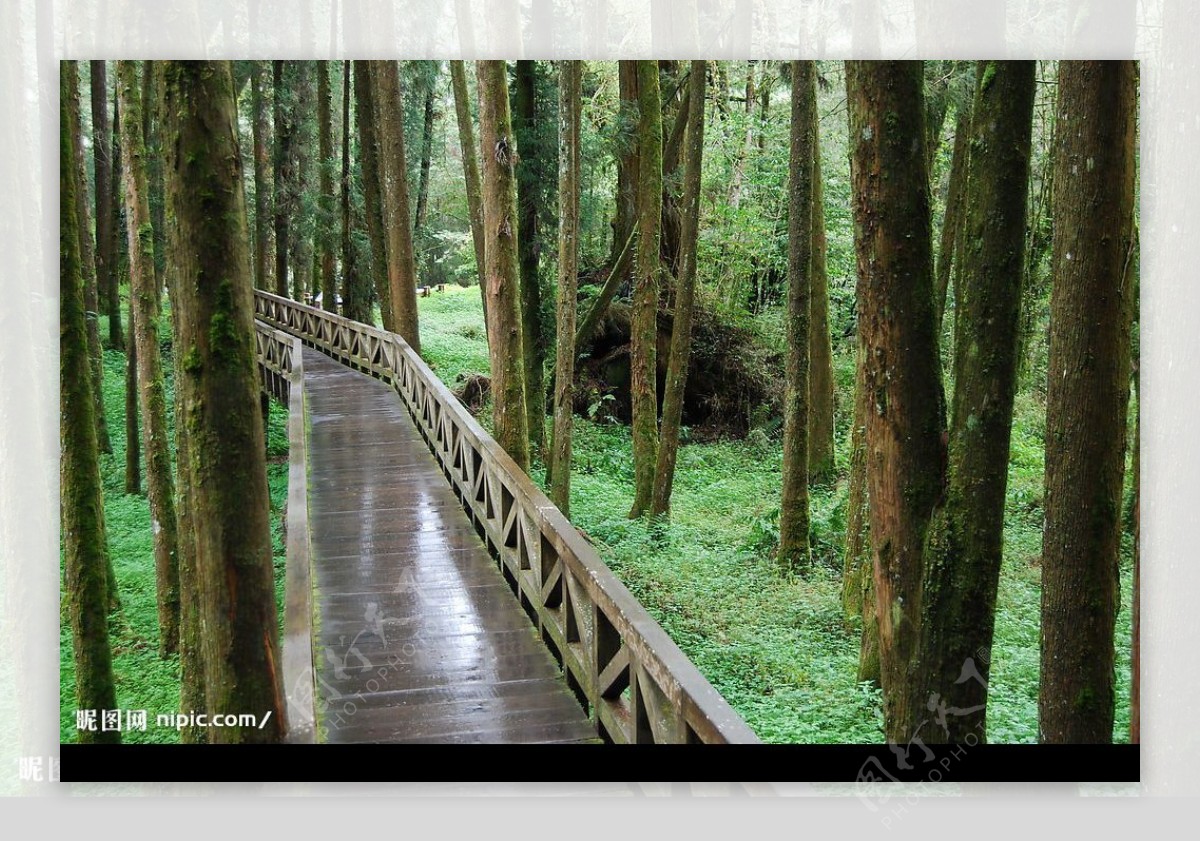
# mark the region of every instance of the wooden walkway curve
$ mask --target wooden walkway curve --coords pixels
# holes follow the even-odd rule
[[[395,391],[380,381],[334,362],[318,351],[303,350],[310,433],[309,449],[308,516],[315,599],[318,731],[327,742],[387,742],[421,740],[456,742],[547,742],[596,740],[596,732],[489,555]]]
[[[282,659],[291,742],[758,742],[754,734],[603,563],[590,545],[481,427],[400,336],[256,290],[257,349],[264,392],[288,404],[290,452],[285,629]]]

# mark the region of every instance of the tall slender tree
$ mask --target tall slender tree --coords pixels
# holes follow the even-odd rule
[[[114,162],[107,90],[106,62],[102,60],[90,61],[91,104],[92,108],[96,219],[96,272],[105,311],[109,318],[109,343],[112,348],[120,349],[124,347],[121,319],[117,269],[118,239],[116,225],[116,209],[113,202],[112,176]]]
[[[102,392],[103,374],[103,350],[99,332],[100,294],[92,229],[91,208],[88,198],[85,155],[79,154],[76,159],[75,181],[74,186],[79,234],[81,265],[83,277],[89,353],[93,384],[94,414],[97,430],[97,438],[100,452],[111,454],[112,450]],[[70,71],[64,66],[64,72],[74,73],[75,84],[72,89],[75,115],[80,115],[80,101],[78,68],[72,64]],[[82,123],[81,118],[72,130],[77,133],[73,141],[79,150],[83,150]]]
[[[337,313],[337,297],[335,267],[335,252],[334,219],[333,156],[331,90],[328,61],[317,61],[318,92],[317,97],[319,156],[318,239],[320,255],[321,278],[320,283],[323,309]]]
[[[476,62],[479,92],[482,163],[482,195],[485,265],[484,276],[488,299],[487,311],[493,400],[493,425],[497,442],[524,471],[529,469],[529,450],[521,326],[519,310],[518,219],[516,207],[514,160],[515,143],[512,131],[505,62],[488,60]]]
[[[118,88],[123,115],[122,148],[127,231],[130,258],[131,302],[135,315],[131,322],[130,357],[136,356],[137,382],[142,410],[142,436],[146,458],[147,492],[153,525],[157,604],[161,655],[173,654],[178,648],[180,601],[177,550],[177,528],[164,381],[158,341],[160,312],[157,284],[154,273],[154,245],[145,162],[146,156],[142,134],[140,87],[133,62],[122,61],[117,64]]]
[[[106,566],[108,561],[92,392],[94,387],[88,356],[76,199],[76,172],[81,151],[77,143],[78,109],[78,75],[75,63],[65,62],[60,79],[60,322],[60,392],[62,525],[66,599],[71,628],[75,676],[75,701],[78,710],[89,711],[112,710],[117,704],[108,635]],[[79,742],[120,742],[120,731],[78,730]]]
[[[688,79],[687,118],[685,140],[679,264],[679,275],[675,288],[675,309],[664,392],[662,421],[652,497],[651,514],[662,515],[669,511],[679,444],[680,429],[690,353],[696,277],[696,249],[698,237],[701,171],[704,137],[704,116],[706,77],[704,61],[692,61]]]
[[[294,169],[293,158],[293,139],[294,127],[288,102],[293,94],[287,87],[291,80],[285,77],[286,61],[274,60],[273,65],[273,98],[272,105],[274,128],[273,132],[274,140],[273,187],[274,191],[275,293],[283,298],[289,295],[289,222],[293,204],[291,193],[293,188]]]
[[[394,328],[416,352],[420,353],[420,343],[416,291],[416,276],[409,206],[403,116],[403,107],[398,68],[395,61],[377,61],[373,63],[374,92],[381,150],[385,225],[388,235],[389,298],[392,307]]]
[[[557,323],[557,337],[552,442],[551,454],[547,460],[552,501],[568,517],[570,502],[575,362],[574,343],[577,304],[579,240],[581,99],[582,62],[575,60],[559,62],[559,209]]]
[[[521,313],[526,392],[526,406],[531,452],[536,455],[544,452],[545,404],[544,364],[546,351],[543,330],[538,241],[539,200],[544,186],[539,183],[544,168],[539,161],[545,153],[536,146],[535,134],[539,117],[537,98],[537,62],[520,59],[515,67],[513,107],[514,111],[513,126],[519,160],[516,166],[518,225],[521,235],[518,243],[520,274]]]
[[[852,200],[855,221],[860,342],[866,405],[865,437],[867,490],[870,502],[870,541],[874,556],[873,573],[876,596],[886,736],[905,745],[912,737],[917,715],[908,698],[908,671],[916,651],[922,575],[922,546],[933,510],[944,489],[938,478],[945,476],[944,408],[933,312],[930,222],[921,62],[847,62],[847,91],[850,113]]]
[[[342,165],[340,191],[341,211],[341,250],[343,313],[349,318],[360,322],[369,323],[371,319],[370,306],[370,282],[357,258],[353,234],[354,228],[353,199],[352,195],[353,173],[351,161],[351,84],[352,70],[350,61],[344,61],[343,67],[342,126]]]
[[[165,62],[163,67],[165,140],[171,253],[175,263],[175,304],[178,308],[176,347],[181,361],[176,385],[187,424],[185,474],[195,575],[199,589],[206,709],[215,712],[254,712],[267,719],[261,727],[231,726],[208,729],[211,742],[276,742],[284,730],[279,664],[262,418],[258,406],[258,376],[254,360],[252,271],[242,173],[236,133],[236,108],[231,70],[227,62]]]
[[[372,284],[379,301],[383,325],[386,330],[394,331],[390,298],[387,240],[387,234],[384,224],[382,200],[382,186],[374,91],[369,62],[355,60],[354,65],[355,117],[358,132],[363,186],[364,210],[371,247]]]
[[[1134,131],[1137,106],[1134,62],[1061,62],[1054,171],[1051,321],[1047,389],[1045,523],[1044,528],[1039,736],[1045,743],[1104,743],[1112,741],[1114,710],[1114,631],[1117,608],[1120,519],[1129,392],[1133,265]]]
[[[810,336],[812,280],[814,142],[816,122],[815,65],[810,61],[793,61],[791,67],[792,83],[791,138],[789,165],[787,346],[779,542],[779,561],[788,569],[805,570],[809,563],[809,531],[808,460]]]
[[[819,119],[813,125],[813,191],[809,352],[808,465],[810,480],[825,481],[833,475],[835,452],[835,389],[830,328],[827,259],[827,244],[821,159]]]
[[[268,249],[270,237],[269,212],[270,191],[268,174],[270,169],[269,150],[270,127],[268,121],[266,101],[266,84],[267,62],[253,61],[251,72],[252,120],[255,196],[254,201],[254,252],[255,286],[260,289],[269,289]]]
[[[485,263],[485,238],[483,233],[481,187],[478,157],[479,151],[475,142],[464,61],[455,60],[450,63],[456,118],[458,126],[470,223],[486,323],[487,294],[485,285],[482,281]]]
[[[635,481],[635,493],[630,518],[641,517],[651,506],[658,447],[657,352],[657,317],[660,263],[660,235],[662,204],[662,126],[658,66],[657,61],[638,61],[637,66],[637,85],[640,114],[638,124],[637,256],[632,305],[630,354],[633,454]]]

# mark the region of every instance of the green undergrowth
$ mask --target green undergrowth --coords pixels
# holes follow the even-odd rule
[[[122,606],[110,614],[109,629],[118,704],[121,710],[147,710],[147,730],[123,732],[122,740],[130,743],[179,742],[177,730],[155,727],[155,715],[179,710],[180,671],[178,654],[164,659],[158,656],[158,631],[151,518],[145,492],[145,461],[142,453],[142,494],[125,494],[125,379],[126,357],[122,351],[104,350],[103,395],[113,453],[100,455],[106,526]],[[272,402],[268,426],[267,472],[271,499],[271,521],[276,595],[280,621],[283,615],[284,557],[282,518],[287,496],[288,467],[287,409]],[[60,629],[60,736],[63,743],[76,741],[74,666],[70,625],[64,598],[62,605]],[[160,337],[166,381],[167,420],[173,442],[174,385],[171,368],[169,319],[164,315]],[[107,338],[107,320],[101,316],[100,335]]]
[[[778,433],[751,434],[747,439],[685,444],[679,454],[669,525],[627,520],[633,496],[633,472],[629,429],[622,425],[576,417],[572,469],[572,520],[596,546],[602,558],[701,671],[765,742],[879,742],[883,737],[879,692],[856,681],[860,630],[844,625],[840,594],[847,491],[849,419],[854,361],[850,348],[834,348],[838,404],[837,478],[811,490],[813,566],[805,576],[782,572],[775,562],[782,454]],[[990,742],[1037,742],[1044,403],[1034,392],[1018,395],[1014,423],[1005,529],[1005,555],[999,592],[988,711]],[[448,290],[419,300],[423,355],[450,386],[461,373],[487,373],[487,354],[478,288]],[[1122,602],[1116,633],[1118,688],[1115,740],[1128,741],[1131,568],[1127,538],[1122,567]],[[541,484],[545,470],[535,462],[532,477]],[[487,410],[479,420],[490,427]]]

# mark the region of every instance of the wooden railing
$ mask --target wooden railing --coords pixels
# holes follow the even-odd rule
[[[758,738],[601,560],[591,545],[480,425],[400,336],[258,290],[255,298],[257,319],[289,333],[347,365],[385,380],[396,389],[499,566],[602,737],[617,743],[754,743]]]
[[[292,743],[311,743],[315,741],[315,680],[312,633],[312,597],[307,508],[307,428],[301,339],[256,320],[255,344],[262,391],[288,405],[289,471],[288,484],[284,621],[281,662],[287,714],[287,742]]]

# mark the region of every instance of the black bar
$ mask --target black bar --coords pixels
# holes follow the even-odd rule
[[[907,758],[888,745],[661,745],[657,746],[553,745],[328,744],[324,745],[61,745],[61,780],[80,782],[348,782],[379,782],[378,769],[418,770],[425,782],[485,780],[503,770],[504,781],[543,782],[548,767],[566,771],[573,782],[625,781],[634,772],[644,778],[704,782],[779,780],[779,769],[790,769],[796,780],[816,782],[894,781],[958,782],[1140,782],[1140,745],[949,745],[911,746]],[[454,774],[439,775],[437,770],[453,770]]]

